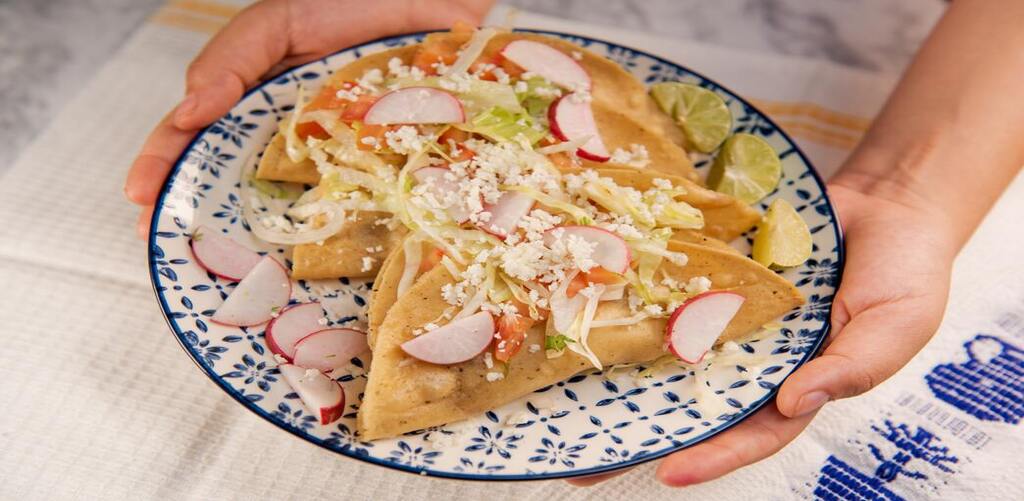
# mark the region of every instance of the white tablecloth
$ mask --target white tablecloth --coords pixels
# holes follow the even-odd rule
[[[828,493],[870,492],[913,498],[1024,499],[1021,418],[1024,329],[1024,181],[1018,177],[956,262],[952,297],[944,326],[926,349],[895,377],[865,396],[829,405],[803,436],[776,456],[717,481],[679,491],[655,483],[652,463],[584,492],[558,481],[490,484],[439,480],[394,472],[336,455],[296,439],[249,413],[207,381],[169,335],[147,280],[145,244],[133,237],[135,212],[120,192],[125,171],[152,124],[181,97],[184,66],[233,9],[205,2],[177,2],[158,13],[107,63],[0,179],[0,342],[0,499],[270,499],[327,497],[361,499],[567,499],[582,496],[612,499],[774,499],[827,497]],[[893,81],[819,62],[759,56],[521,13],[517,25],[578,32],[644,49],[686,64],[753,99],[790,131],[823,172],[833,172],[880,106]],[[973,341],[974,362],[968,363],[964,343]]]

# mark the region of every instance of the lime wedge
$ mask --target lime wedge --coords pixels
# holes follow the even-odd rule
[[[781,161],[772,147],[760,137],[745,133],[738,133],[729,138],[721,148],[708,174],[707,185],[716,191],[728,194],[748,204],[753,204],[772,192],[779,182],[781,175]]]
[[[754,238],[752,256],[755,261],[767,267],[792,267],[802,264],[810,257],[812,250],[812,241],[810,232],[806,223],[793,207],[785,200],[780,198],[773,201],[764,215]]]
[[[718,148],[730,133],[732,126],[732,116],[725,102],[714,92],[696,85],[677,82],[662,82],[653,85],[650,90],[652,96],[661,109],[672,116],[685,134],[689,147],[699,152],[709,153]]]

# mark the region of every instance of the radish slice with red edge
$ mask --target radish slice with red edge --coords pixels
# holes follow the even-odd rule
[[[598,265],[609,271],[620,274],[626,272],[631,261],[631,252],[625,241],[615,233],[595,226],[584,226],[569,225],[557,227],[549,230],[545,234],[545,244],[550,248],[556,240],[565,240],[571,237],[577,237],[589,243],[596,245],[591,257]]]
[[[699,363],[738,312],[745,300],[744,296],[729,291],[711,291],[700,294],[677,307],[667,322],[666,337],[670,351],[683,361],[689,363]]]
[[[518,192],[504,192],[495,204],[485,206],[483,212],[491,215],[486,221],[481,220],[479,225],[483,230],[500,238],[504,238],[515,230],[520,219],[529,213],[534,205],[534,199],[528,195]]]
[[[193,233],[189,244],[197,264],[209,272],[221,278],[233,281],[241,281],[260,260],[262,256],[214,230],[204,226],[199,226]]]
[[[571,90],[584,89],[589,90],[591,86],[591,79],[585,70],[578,62],[568,55],[544,43],[528,40],[517,40],[509,43],[502,49],[501,55],[527,71],[534,73],[564,88]]]
[[[441,365],[448,365],[463,362],[471,359],[483,352],[490,344],[495,332],[495,325],[493,317],[489,312],[482,311],[470,316],[459,319],[426,333],[420,335],[402,344],[401,348],[409,355],[424,362]]]
[[[458,192],[459,190],[457,183],[446,178],[446,175],[451,172],[449,169],[438,167],[424,167],[416,170],[412,174],[413,178],[419,183],[431,183],[430,190],[439,201],[444,200],[448,193]],[[468,220],[470,216],[469,211],[458,205],[454,205],[446,209],[448,213],[456,222],[460,224]]]
[[[293,363],[301,367],[315,369],[326,372],[349,365],[351,359],[369,350],[366,334],[352,329],[342,328],[332,328],[314,332],[296,342]]]
[[[465,121],[464,111],[461,102],[452,94],[443,90],[427,87],[417,86],[396,90],[383,95],[371,105],[364,117],[364,123],[377,125],[398,124],[436,124],[461,123]]]
[[[288,303],[291,293],[291,284],[286,268],[272,257],[265,255],[239,283],[210,320],[216,323],[233,326],[252,326],[262,324],[270,320]]]
[[[327,425],[343,416],[345,406],[345,397],[344,390],[340,384],[315,369],[307,369],[291,364],[280,364],[278,368],[284,379],[295,391],[307,409],[318,417],[320,424]]]
[[[281,311],[279,315],[272,319],[265,330],[265,337],[268,347],[272,353],[278,354],[291,361],[295,355],[296,343],[312,333],[318,331],[323,330],[327,323],[325,314],[320,304],[314,302],[290,306]]]
[[[579,157],[598,162],[607,162],[610,158],[610,154],[601,137],[589,102],[580,99],[576,99],[570,94],[557,99],[549,106],[548,117],[552,132],[555,136],[564,141],[574,141],[589,137],[576,152]]]

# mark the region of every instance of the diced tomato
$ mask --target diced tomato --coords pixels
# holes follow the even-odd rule
[[[439,264],[444,255],[443,251],[440,249],[432,246],[431,249],[425,253],[421,260],[419,273],[424,273],[430,270],[438,264]]]
[[[437,75],[435,64],[439,61],[446,65],[452,65],[458,58],[458,51],[461,45],[459,41],[445,39],[443,40],[435,40],[423,43],[420,49],[414,56],[412,61],[412,65],[422,70],[428,75]]]
[[[357,147],[362,150],[374,150],[376,145],[384,144],[385,139],[385,133],[395,128],[395,126],[378,125],[374,124],[374,125],[363,124],[358,130],[357,135]],[[361,140],[367,137],[372,137],[376,139],[376,143],[366,144]]]
[[[329,133],[316,122],[303,122],[305,123],[296,124],[295,131],[298,137],[304,140],[309,137],[314,137],[318,139],[326,139],[330,137]]]
[[[456,162],[461,162],[470,160],[475,157],[475,152],[464,145],[457,145],[458,150],[458,154],[451,158]]]
[[[495,346],[494,358],[505,363],[518,352],[526,338],[526,332],[537,322],[529,316],[528,307],[515,300],[511,301],[517,307],[518,313],[503,314],[498,321],[498,342]]]
[[[482,55],[470,66],[469,73],[475,73],[487,65],[494,66],[479,74],[481,80],[497,81],[497,77],[494,73],[494,69],[499,68],[503,70],[510,78],[519,78],[525,72],[522,68],[502,56],[500,52],[496,52],[490,55]]]
[[[582,272],[577,274],[567,287],[566,293],[567,297],[572,298],[581,290],[585,288],[592,283],[597,284],[614,285],[624,283],[624,278],[620,275],[609,271],[599,266],[590,269],[588,272]]]
[[[471,137],[470,133],[454,127],[449,127],[439,136],[438,141],[441,144],[446,144],[450,140],[458,144],[467,140]]]
[[[360,95],[356,101],[349,101],[341,113],[341,121],[350,122],[363,119],[370,108],[378,98],[370,95]]]
[[[548,158],[556,167],[564,169],[569,169],[575,167],[572,159],[568,153],[564,152],[558,152],[547,155]]]

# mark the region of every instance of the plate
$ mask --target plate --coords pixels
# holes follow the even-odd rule
[[[651,460],[704,440],[740,422],[770,400],[783,379],[816,354],[828,332],[831,305],[843,264],[841,229],[820,177],[791,139],[767,117],[731,91],[693,71],[653,55],[610,42],[564,33],[538,32],[566,39],[615,61],[647,84],[671,79],[699,84],[720,94],[733,112],[735,131],[755,134],[770,142],[782,159],[783,177],[777,190],[760,202],[762,212],[777,196],[789,200],[806,220],[814,237],[813,255],[805,264],[782,273],[807,297],[807,304],[785,315],[779,328],[763,332],[759,338],[732,347],[735,353],[711,361],[711,367],[667,367],[650,378],[631,378],[628,370],[578,375],[466,421],[407,434],[398,438],[364,442],[355,435],[355,418],[366,377],[362,370],[340,378],[348,397],[345,417],[329,426],[321,426],[283,380],[265,343],[263,327],[235,328],[213,324],[208,319],[236,285],[208,274],[193,262],[188,243],[191,232],[199,225],[208,226],[253,249],[287,260],[287,250],[256,240],[241,217],[239,181],[244,164],[256,161],[277,128],[277,122],[293,108],[299,85],[317,87],[330,73],[364,54],[421,41],[425,33],[396,36],[353,47],[279,75],[249,91],[228,114],[198,134],[171,172],[157,202],[149,237],[149,268],[156,296],[174,336],[199,368],[230,396],[262,418],[311,443],[345,456],[399,470],[441,477],[486,480],[516,480],[562,478],[611,471]],[[364,321],[371,283],[365,280],[297,281],[293,301],[321,300],[333,325],[357,326]],[[749,253],[750,235],[735,244]],[[696,163],[703,172],[710,163],[705,159]]]

